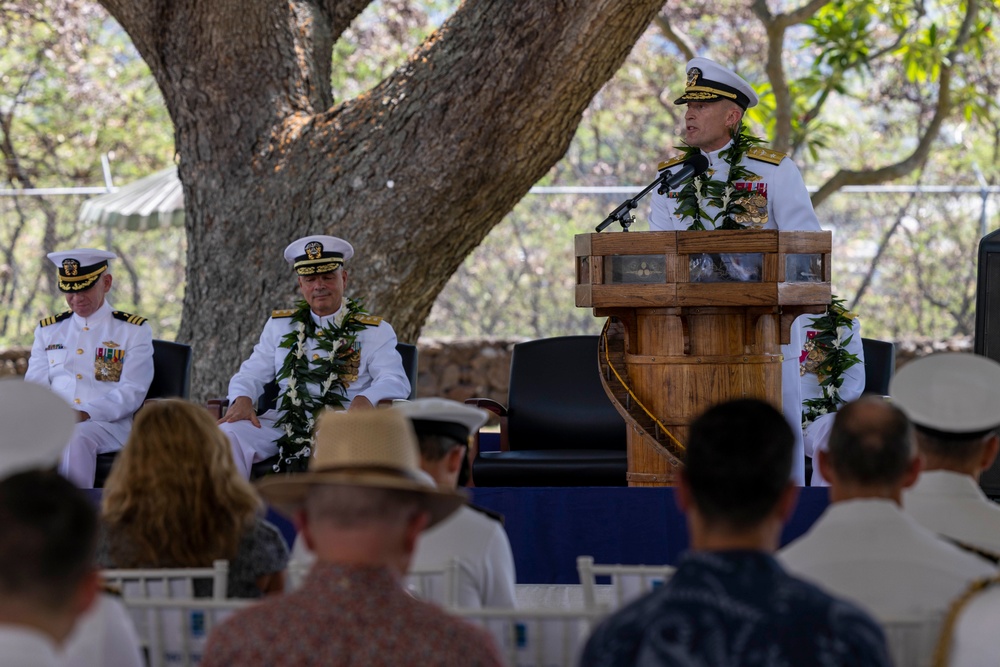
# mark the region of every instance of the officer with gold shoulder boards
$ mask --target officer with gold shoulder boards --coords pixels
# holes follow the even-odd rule
[[[727,218],[719,204],[730,206],[738,202],[743,210],[729,215],[737,225],[744,228],[819,231],[820,227],[802,178],[795,164],[783,153],[759,146],[760,141],[741,131],[744,112],[757,104],[758,99],[752,87],[735,73],[706,58],[693,58],[687,65],[686,91],[674,104],[687,104],[684,120],[686,152],[660,165],[659,170],[674,169],[689,156],[689,151],[697,149],[709,159],[709,168],[705,175],[686,181],[668,193],[652,195],[650,230],[714,229],[721,227]],[[731,163],[736,163],[735,177],[730,179]],[[709,187],[709,180],[718,184]]]
[[[44,319],[37,325],[25,380],[50,387],[77,411],[78,423],[62,457],[60,472],[80,488],[93,488],[97,454],[120,450],[129,435],[133,413],[141,406],[153,378],[152,333],[144,318],[113,309],[105,298],[113,282],[109,261],[118,257],[113,253],[93,248],[80,248],[46,255],[58,268],[58,289],[64,293],[70,310]]]
[[[397,338],[391,326],[379,317],[367,314],[358,301],[344,297],[348,274],[343,264],[353,256],[354,248],[344,240],[330,236],[317,235],[300,238],[285,249],[284,258],[293,267],[303,299],[295,309],[273,311],[253,351],[230,381],[228,396],[231,405],[219,423],[231,441],[238,469],[248,478],[252,464],[280,454],[279,470],[304,471],[311,451],[313,423],[320,409],[369,409],[384,399],[401,399],[409,396],[410,386],[396,348]],[[277,380],[280,394],[275,408],[257,416],[255,406],[267,383]]]
[[[746,111],[759,101],[752,87],[737,74],[706,58],[695,58],[688,62],[685,92],[674,104],[688,105],[684,116],[685,144],[679,156],[660,165],[660,170],[674,170],[692,154],[703,153],[709,161],[709,168],[703,175],[686,179],[673,190],[652,196],[650,230],[778,229],[782,230],[821,231],[801,174],[793,162],[783,153],[761,147],[761,141],[745,130],[742,120]],[[798,356],[804,342],[798,339],[793,330],[793,341],[781,347],[785,360],[782,366],[783,413],[795,432],[796,454],[793,459],[793,480],[804,485],[804,460],[800,413],[802,399],[799,377]],[[706,270],[720,270],[738,280],[747,273],[737,257],[720,254]]]

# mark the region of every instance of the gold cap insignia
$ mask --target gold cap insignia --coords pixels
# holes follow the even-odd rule
[[[318,242],[314,241],[309,243],[305,247],[305,251],[308,258],[313,260],[320,258],[323,250],[323,245]]]
[[[69,276],[77,276],[79,269],[80,265],[78,261],[74,259],[65,259],[62,264],[64,275]]]
[[[702,76],[702,72],[699,68],[691,68],[688,72],[687,78],[686,87],[692,87],[696,86],[698,79]]]

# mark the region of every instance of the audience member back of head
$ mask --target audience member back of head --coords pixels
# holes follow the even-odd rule
[[[683,556],[673,577],[661,588],[634,602],[603,622],[589,640],[581,662],[586,667],[612,665],[737,665],[748,667],[780,664],[889,665],[883,634],[875,622],[858,608],[786,574],[772,556],[779,543],[781,528],[795,507],[796,488],[790,481],[794,443],[793,433],[781,413],[765,402],[745,398],[713,407],[692,423],[676,499],[688,520],[692,551]]]
[[[949,603],[974,579],[992,574],[992,565],[943,541],[901,511],[902,490],[912,485],[921,473],[911,423],[898,408],[880,398],[866,397],[842,407],[834,420],[828,452],[820,452],[817,461],[830,483],[831,504],[806,534],[782,550],[779,559],[789,570],[857,603],[881,620],[929,618],[946,610]]]
[[[98,576],[94,563],[94,553],[97,529],[96,513],[87,498],[71,483],[53,471],[32,470],[11,475],[0,482],[0,665],[55,665],[55,648],[68,637],[78,619],[92,605],[98,590]]]

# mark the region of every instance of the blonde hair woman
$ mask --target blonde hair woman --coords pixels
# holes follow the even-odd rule
[[[254,597],[283,589],[283,574],[288,558],[287,547],[277,528],[260,517],[264,506],[251,485],[236,470],[228,440],[205,409],[177,398],[149,403],[139,411],[127,442],[118,457],[104,488],[102,507],[103,532],[97,555],[101,567],[206,567],[218,558],[229,560],[229,597]]]

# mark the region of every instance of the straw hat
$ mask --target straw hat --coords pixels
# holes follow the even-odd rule
[[[60,397],[47,387],[27,382],[18,378],[0,380],[0,479],[28,469],[49,467],[57,464],[63,450],[71,438],[76,420],[75,411]]]
[[[257,483],[258,490],[269,503],[287,511],[300,507],[313,485],[332,485],[393,489],[418,493],[431,516],[429,527],[448,517],[465,502],[465,497],[453,491],[442,490],[429,483],[419,467],[418,446],[410,421],[395,408],[340,412],[327,411],[317,421],[314,450],[306,473],[267,476]]]

